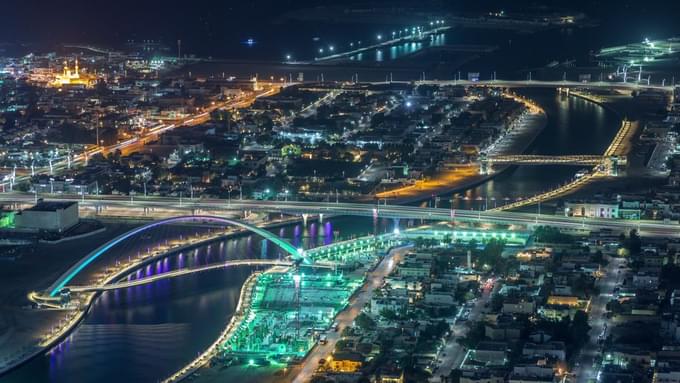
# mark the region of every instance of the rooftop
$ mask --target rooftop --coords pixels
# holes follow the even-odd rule
[[[35,205],[23,211],[32,211],[53,212],[59,210],[63,210],[75,204],[77,205],[77,202],[73,201],[40,201]]]

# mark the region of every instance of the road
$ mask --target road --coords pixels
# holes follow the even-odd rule
[[[410,219],[418,219],[440,221],[457,221],[532,226],[541,225],[567,229],[582,229],[589,230],[608,229],[624,232],[636,229],[642,236],[676,238],[680,237],[680,225],[676,222],[669,222],[645,220],[623,220],[600,218],[570,217],[559,215],[543,215],[539,214],[489,210],[482,211],[421,207],[417,206],[353,203],[342,203],[299,201],[231,200],[231,202],[221,199],[183,199],[172,197],[138,197],[133,201],[127,196],[110,196],[50,194],[42,196],[50,200],[81,201],[81,206],[90,208],[112,206],[131,209],[135,207],[139,209],[150,208],[160,211],[170,209],[179,212],[188,210],[192,214],[201,214],[209,212],[213,215],[228,211],[254,211],[290,214],[325,214]],[[15,203],[32,204],[36,196],[31,193],[11,192],[13,193],[0,193],[0,203]],[[150,211],[146,216],[153,218],[154,211]]]
[[[448,339],[446,344],[440,352],[438,356],[439,367],[433,372],[430,382],[441,382],[441,375],[448,377],[454,369],[459,368],[464,359],[467,351],[457,340],[466,336],[469,329],[468,324],[479,321],[485,307],[491,300],[492,295],[501,284],[496,282],[491,286],[484,289],[481,297],[479,297],[470,311],[467,321],[456,320],[456,322],[452,327],[452,336]],[[460,312],[457,316],[459,318]]]
[[[119,150],[124,154],[130,153],[139,150],[148,142],[152,140],[157,139],[159,135],[176,128],[186,126],[194,126],[202,124],[210,120],[210,113],[219,109],[230,109],[246,107],[254,102],[257,98],[269,96],[277,93],[280,86],[270,86],[268,89],[259,93],[245,97],[220,102],[216,102],[194,114],[170,124],[162,123],[148,129],[142,135],[108,146],[94,146],[80,154],[73,156],[70,161],[63,159],[56,162],[49,168],[39,168],[35,169],[36,174],[42,172],[48,172],[51,174],[57,174],[74,166],[87,161],[89,157],[100,153],[105,154]],[[14,184],[27,181],[31,178],[30,173],[23,169],[16,169],[23,175],[17,175],[13,181],[7,180],[0,181],[0,190],[5,191],[11,189],[10,183]]]
[[[589,312],[589,323],[591,327],[588,338],[588,342],[582,349],[580,353],[576,358],[576,366],[573,371],[575,378],[573,381],[580,383],[585,383],[597,378],[598,368],[594,363],[594,359],[601,355],[601,349],[598,340],[599,336],[606,333],[606,326],[607,322],[606,313],[606,305],[612,298],[613,291],[623,280],[624,272],[620,267],[626,263],[625,259],[619,258],[607,257],[608,263],[605,269],[605,275],[599,281],[597,285],[600,290],[600,294],[592,299]]]
[[[503,80],[498,79],[494,80],[482,80],[478,81],[460,80],[437,80],[417,81],[416,84],[447,86],[461,85],[459,86],[489,86],[511,88],[543,87],[556,88],[581,88],[614,89],[625,89],[629,90],[646,89],[662,90],[668,92],[673,92],[674,87],[670,86],[641,83],[640,84],[628,82],[607,82],[603,81],[595,82],[563,81],[548,81],[526,80]]]
[[[336,320],[339,326],[338,332],[328,331],[327,336],[328,343],[324,345],[317,344],[308,355],[305,359],[301,369],[294,379],[292,383],[305,383],[310,381],[315,371],[318,368],[320,359],[326,359],[333,351],[337,342],[341,337],[342,330],[352,324],[354,320],[362,310],[366,303],[370,302],[374,289],[378,288],[382,285],[384,277],[390,274],[408,248],[399,248],[390,252],[366,278],[367,281],[360,291],[350,302],[347,308],[337,315]]]

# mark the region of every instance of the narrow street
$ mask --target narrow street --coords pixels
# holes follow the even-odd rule
[[[482,296],[478,298],[474,305],[470,310],[467,322],[456,319],[456,323],[452,326],[452,333],[445,346],[441,351],[438,358],[439,366],[433,373],[432,377],[429,382],[441,382],[441,376],[448,377],[454,369],[458,368],[463,361],[467,351],[457,340],[466,336],[468,329],[468,323],[473,323],[480,320],[480,317],[484,310],[486,305],[490,303],[491,298],[494,292],[499,288],[500,284],[496,281],[491,287],[483,290]],[[459,312],[457,317],[461,314]]]
[[[607,323],[606,312],[606,304],[611,300],[614,289],[622,282],[624,273],[620,267],[625,264],[625,259],[619,258],[606,257],[609,263],[604,270],[605,275],[597,284],[600,290],[600,294],[592,299],[589,313],[589,323],[591,327],[589,334],[589,340],[575,359],[576,360],[573,372],[573,382],[585,383],[597,379],[597,374],[599,369],[593,362],[601,352],[600,346],[598,343],[598,339],[601,335],[605,335]]]
[[[337,315],[336,320],[338,324],[338,331],[329,330],[327,333],[327,344],[323,345],[317,344],[307,356],[297,374],[293,380],[293,383],[304,383],[310,381],[315,371],[318,368],[320,359],[326,359],[333,351],[337,342],[341,337],[342,330],[346,327],[351,325],[355,318],[359,315],[365,304],[369,302],[372,296],[373,290],[381,286],[383,282],[384,277],[388,275],[400,261],[404,254],[408,251],[409,247],[402,247],[392,251],[386,256],[383,259],[375,269],[367,275],[367,281],[361,289],[350,302],[347,308]],[[293,375],[297,371],[292,371]]]

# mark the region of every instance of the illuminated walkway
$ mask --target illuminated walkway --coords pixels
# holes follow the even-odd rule
[[[490,156],[481,160],[482,163],[495,164],[507,164],[530,165],[598,165],[607,157],[595,155],[567,155],[559,156],[537,155],[500,155],[498,156]]]
[[[221,263],[192,268],[181,269],[163,273],[149,277],[111,284],[83,286],[66,286],[65,288],[72,292],[85,292],[113,290],[143,285],[157,281],[201,272],[220,269],[235,266],[269,266],[292,267],[297,263],[290,261],[259,259],[248,259],[246,260],[234,260]],[[333,269],[336,265],[328,263],[314,263],[308,267]]]
[[[359,48],[348,51],[338,53],[315,58],[314,61],[317,62],[327,61],[355,55],[363,52],[382,47],[390,46],[404,42],[413,42],[422,41],[427,37],[444,31],[450,29],[449,25],[448,26],[438,27],[431,30],[415,33],[415,32],[405,36],[391,39],[386,41]]]
[[[280,238],[274,234],[268,231],[238,220],[219,217],[190,215],[192,216],[182,216],[156,221],[129,231],[121,235],[106,243],[87,255],[61,275],[48,289],[50,297],[54,297],[77,275],[91,263],[114,246],[129,239],[135,235],[155,227],[163,225],[176,223],[209,222],[218,223],[237,226],[257,234],[274,243],[284,250],[294,259],[304,258],[304,254],[287,241]]]
[[[607,159],[618,157],[624,158],[628,151],[628,144],[630,136],[634,133],[637,125],[632,123],[628,120],[624,120],[621,127],[602,157],[605,160],[594,168],[590,173],[571,182],[550,191],[522,200],[501,206],[488,210],[493,211],[500,211],[513,209],[535,204],[571,193],[579,189],[594,180],[605,177],[612,174],[616,170],[610,168],[617,165],[613,164]]]

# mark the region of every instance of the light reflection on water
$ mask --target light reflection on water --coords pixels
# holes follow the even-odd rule
[[[58,383],[75,381],[82,382],[157,381],[175,371],[213,341],[227,322],[236,304],[241,285],[252,269],[242,267],[166,280],[132,288],[104,293],[95,303],[89,316],[75,332],[46,356],[37,358],[4,378],[3,382],[45,381]],[[532,90],[526,94],[539,102],[548,113],[548,125],[538,138],[531,152],[538,154],[592,154],[601,153],[618,128],[618,118],[600,107],[579,99],[565,98],[547,90]],[[516,167],[481,186],[453,195],[442,196],[437,206],[448,206],[453,198],[455,208],[473,209],[544,190],[547,184],[564,182],[576,171],[572,168],[540,167]],[[246,258],[279,257],[281,252],[271,244],[263,245],[261,239],[250,235],[217,242],[179,253],[150,264],[132,275],[131,279],[140,278],[181,268],[198,266],[230,259]],[[393,230],[393,221],[385,219],[338,218],[321,223],[311,222],[305,227],[299,224],[273,230],[296,246],[312,247],[353,235],[364,235],[369,232],[384,232]],[[166,242],[166,238],[178,234],[168,227],[146,240],[126,245],[116,251],[122,261]],[[100,264],[111,264],[109,260],[102,260]],[[434,201],[423,203],[433,205]]]
[[[162,280],[125,289],[105,292],[95,301],[87,318],[71,335],[46,355],[37,358],[0,380],[4,382],[93,382],[102,383],[126,381],[136,382],[157,381],[177,370],[213,342],[228,321],[236,305],[242,283],[254,269],[247,267],[235,267],[227,269]],[[143,278],[178,269],[216,263],[232,259],[259,258],[277,258],[283,256],[282,251],[270,243],[264,245],[260,237],[249,235],[215,242],[175,254],[153,262],[132,274],[129,279]],[[307,248],[329,243],[342,237],[365,234],[375,231],[385,232],[391,220],[352,219],[338,218],[319,223],[310,221],[306,227],[301,224],[274,229],[274,232],[294,243]],[[147,245],[136,242],[136,246],[125,246],[121,249],[113,249],[117,257],[127,260],[128,255],[147,250]],[[172,229],[149,235],[148,242],[166,243],[163,238],[155,238],[162,234],[177,233]]]

